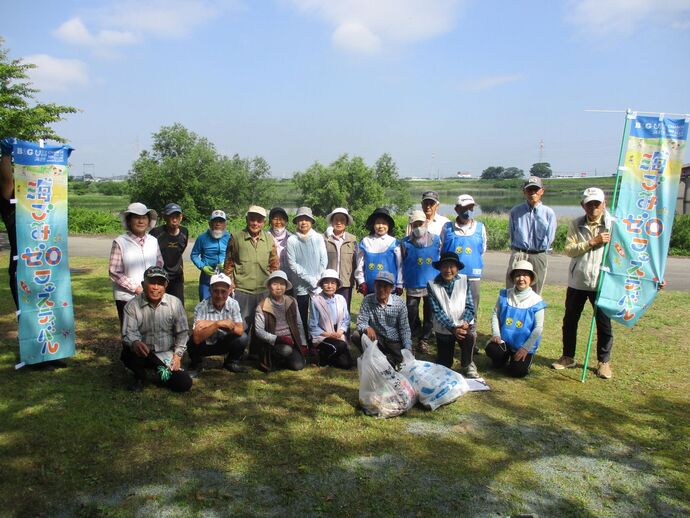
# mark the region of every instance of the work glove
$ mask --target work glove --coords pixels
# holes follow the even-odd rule
[[[290,345],[290,346],[294,345],[294,342],[291,336],[285,335],[287,336],[277,336],[276,343]]]
[[[368,283],[364,282],[359,285],[358,290],[362,295],[367,295],[368,293],[368,289],[367,284]]]
[[[210,266],[207,265],[202,268],[202,270],[205,274],[209,276],[213,276],[216,272],[214,267]]]
[[[397,288],[396,291],[396,295],[401,296],[402,296],[403,292],[403,288]]]

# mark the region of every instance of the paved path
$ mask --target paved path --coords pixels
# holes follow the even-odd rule
[[[95,237],[69,236],[69,248],[71,256],[101,257],[108,258],[113,238]],[[667,262],[666,280],[669,290],[690,291],[690,258],[669,258]],[[488,251],[485,256],[485,279],[502,282],[505,278],[505,272],[509,256],[509,252],[496,252]],[[559,285],[566,285],[567,279],[567,271],[570,260],[567,256],[557,254],[550,256],[547,277],[547,283]],[[194,244],[191,240],[185,254],[185,259],[189,260],[189,254]]]

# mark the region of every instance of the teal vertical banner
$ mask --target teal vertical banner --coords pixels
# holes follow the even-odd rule
[[[67,195],[68,159],[72,150],[69,146],[43,146],[29,142],[14,140],[13,145],[17,244],[18,254],[17,277],[19,300],[19,330],[20,360],[28,365],[73,356],[75,351],[74,334],[74,319],[67,245],[68,233],[68,202]]]
[[[659,283],[663,281],[674,216],[677,195],[688,132],[688,122],[684,119],[673,119],[645,116],[637,116],[632,122],[625,152],[624,166],[620,172],[620,185],[614,214],[611,243],[604,264],[597,304],[609,317],[629,327],[634,325],[654,301],[658,291]]]

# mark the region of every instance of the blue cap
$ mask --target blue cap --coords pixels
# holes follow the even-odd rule
[[[182,209],[181,208],[178,204],[174,203],[169,203],[164,207],[163,212],[164,215],[168,216],[175,213],[182,213]]]

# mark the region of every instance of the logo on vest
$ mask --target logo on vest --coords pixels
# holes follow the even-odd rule
[[[513,319],[511,318],[507,318],[505,322],[507,326],[512,326],[513,322]]]
[[[523,322],[519,320],[518,319],[515,323],[516,328],[520,329],[521,328],[523,327]]]

